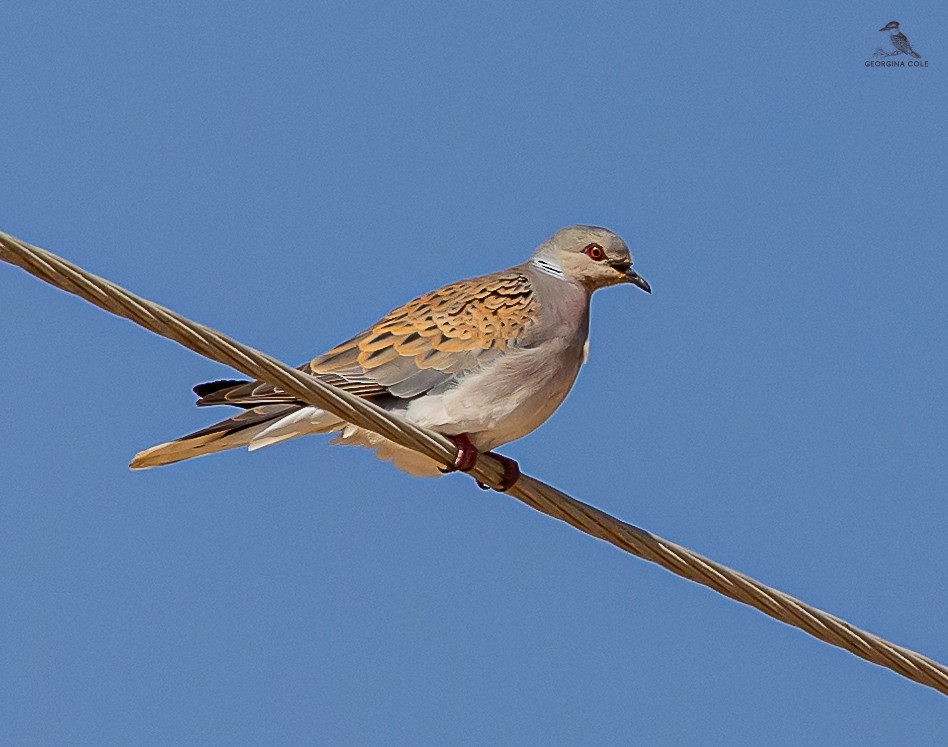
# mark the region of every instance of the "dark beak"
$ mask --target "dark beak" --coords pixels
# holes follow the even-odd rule
[[[631,269],[629,269],[625,274],[626,281],[635,285],[647,293],[651,293],[651,289],[649,283],[643,278]]]
[[[651,293],[651,287],[647,281],[631,269],[631,265],[629,261],[615,261],[609,263],[612,267],[623,275],[624,282],[632,283],[647,293]]]

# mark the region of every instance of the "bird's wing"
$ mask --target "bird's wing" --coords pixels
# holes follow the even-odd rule
[[[922,56],[914,50],[906,37],[902,34],[902,38],[904,45],[904,52],[916,58],[920,58]]]
[[[902,32],[897,32],[891,36],[894,46],[900,51],[906,54],[908,54],[914,57],[920,57],[920,55],[913,50],[906,36]]]
[[[199,384],[192,388],[199,398],[196,404],[200,406],[227,405],[249,408],[274,404],[303,404],[298,399],[279,388],[264,382],[239,380],[222,380]],[[297,368],[303,372],[317,376],[325,382],[346,390],[355,395],[369,398],[385,393],[385,389],[370,382],[356,381],[349,381],[339,376],[318,374],[312,370],[310,364],[306,363]]]
[[[523,271],[513,270],[456,282],[421,296],[392,311],[368,329],[299,368],[359,396],[370,398],[385,395],[406,399],[420,395],[483,363],[513,346],[537,317],[538,304],[532,284]],[[198,405],[228,404],[249,408],[265,404],[300,403],[295,398],[266,383],[226,381],[197,385]]]

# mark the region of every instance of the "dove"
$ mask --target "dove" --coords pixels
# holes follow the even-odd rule
[[[172,441],[142,451],[129,463],[132,469],[148,469],[243,446],[251,451],[307,434],[335,433],[334,444],[365,446],[411,475],[426,476],[473,469],[481,451],[497,457],[505,468],[501,491],[511,488],[521,473],[517,462],[492,451],[530,433],[547,420],[566,398],[588,353],[590,301],[596,289],[630,283],[650,294],[650,285],[632,269],[634,260],[624,239],[604,227],[575,225],[563,228],[539,245],[527,262],[496,273],[454,282],[406,303],[350,339],[299,367],[302,371],[374,403],[405,420],[445,435],[459,448],[455,464],[446,469],[432,459],[299,400],[266,382],[225,380],[195,385],[198,406],[229,405],[244,408],[242,413]]]

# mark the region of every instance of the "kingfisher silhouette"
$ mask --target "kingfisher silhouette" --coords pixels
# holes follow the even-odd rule
[[[921,55],[914,51],[905,35],[899,29],[899,22],[895,21],[891,21],[879,31],[890,31],[890,40],[897,51],[891,54],[893,56],[903,53],[919,59]]]

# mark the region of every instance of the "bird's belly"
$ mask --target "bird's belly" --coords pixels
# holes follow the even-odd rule
[[[468,434],[476,447],[483,451],[490,450],[528,434],[548,419],[563,401],[573,384],[582,361],[582,343],[553,351],[536,348],[517,351],[500,357],[488,366],[466,376],[454,386],[441,394],[424,396],[411,403],[406,413],[408,420],[448,435]]]

